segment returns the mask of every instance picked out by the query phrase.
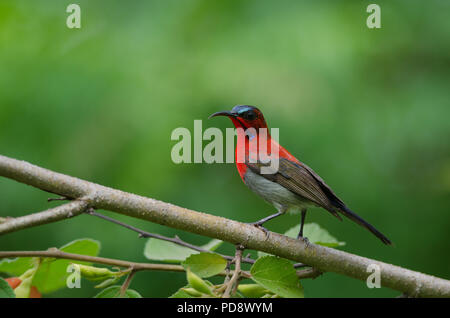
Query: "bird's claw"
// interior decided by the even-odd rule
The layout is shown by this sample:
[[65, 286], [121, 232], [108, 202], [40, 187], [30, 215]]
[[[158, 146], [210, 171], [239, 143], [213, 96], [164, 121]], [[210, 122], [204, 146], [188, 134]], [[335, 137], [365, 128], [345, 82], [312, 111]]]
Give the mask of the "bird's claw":
[[301, 237], [303, 240], [306, 246], [307, 249], [311, 244], [308, 238], [306, 237]]
[[300, 233], [297, 237], [297, 241], [298, 240], [302, 239], [306, 246], [307, 249], [310, 245], [311, 244], [308, 238], [303, 236]]
[[266, 237], [267, 240], [269, 236], [269, 230], [262, 226], [262, 224], [257, 222], [252, 222], [254, 223], [246, 223], [253, 226], [263, 231]]

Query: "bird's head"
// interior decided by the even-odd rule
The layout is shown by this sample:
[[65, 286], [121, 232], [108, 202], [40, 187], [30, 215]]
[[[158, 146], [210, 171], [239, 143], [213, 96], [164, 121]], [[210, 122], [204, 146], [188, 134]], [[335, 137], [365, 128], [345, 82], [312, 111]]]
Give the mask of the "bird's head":
[[229, 117], [232, 121], [236, 128], [242, 128], [245, 130], [248, 128], [254, 128], [258, 130], [260, 128], [268, 128], [262, 113], [258, 108], [254, 106], [244, 105], [237, 105], [230, 111], [223, 111], [217, 112], [209, 116], [209, 118], [220, 116], [225, 116]]

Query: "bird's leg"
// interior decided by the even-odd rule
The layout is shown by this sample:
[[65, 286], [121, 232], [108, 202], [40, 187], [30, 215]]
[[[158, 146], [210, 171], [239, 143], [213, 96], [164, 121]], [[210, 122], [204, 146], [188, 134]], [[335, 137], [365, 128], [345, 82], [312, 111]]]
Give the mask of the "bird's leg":
[[301, 219], [300, 230], [298, 234], [297, 239], [302, 238], [308, 244], [309, 242], [307, 238], [305, 237], [303, 237], [303, 229], [306, 216], [307, 209], [302, 209], [301, 214]]
[[257, 226], [261, 226], [268, 221], [283, 214], [283, 212], [278, 212], [274, 214], [264, 218], [260, 220], [255, 222], [249, 223], [248, 224]]
[[262, 226], [265, 223], [270, 220], [283, 214], [283, 212], [278, 212], [274, 214], [264, 218], [260, 220], [255, 222], [247, 223], [247, 224], [255, 226], [259, 228], [265, 232], [266, 236], [268, 235], [268, 230]]
[[304, 224], [306, 216], [307, 209], [306, 211], [306, 209], [302, 209], [301, 212], [301, 219], [300, 230], [298, 234], [297, 238], [303, 237], [303, 232]]

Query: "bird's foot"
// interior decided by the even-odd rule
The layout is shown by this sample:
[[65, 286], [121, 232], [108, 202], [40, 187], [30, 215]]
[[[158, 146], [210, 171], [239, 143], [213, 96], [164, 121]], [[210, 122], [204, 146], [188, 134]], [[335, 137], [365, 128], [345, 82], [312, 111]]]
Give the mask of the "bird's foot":
[[308, 238], [306, 237], [302, 237], [303, 240], [306, 246], [307, 249], [311, 244]]
[[263, 223], [257, 222], [254, 222], [250, 223], [246, 223], [253, 226], [263, 231], [266, 237], [266, 240], [269, 236], [269, 230], [262, 226]]
[[306, 237], [300, 236], [300, 235], [296, 238], [299, 239], [297, 240], [302, 239], [306, 246], [307, 249], [311, 244], [308, 238]]

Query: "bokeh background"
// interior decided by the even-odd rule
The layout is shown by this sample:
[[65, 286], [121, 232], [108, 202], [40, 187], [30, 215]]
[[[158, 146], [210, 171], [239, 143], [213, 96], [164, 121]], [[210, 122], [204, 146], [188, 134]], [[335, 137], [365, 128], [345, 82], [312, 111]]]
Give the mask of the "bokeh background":
[[[449, 279], [450, 203], [450, 25], [448, 1], [376, 1], [381, 7], [381, 29], [367, 29], [366, 24], [368, 1], [212, 1], [208, 0], [130, 1], [76, 1], [81, 7], [82, 29], [68, 29], [66, 8], [71, 1], [33, 1], [9, 0], [0, 2], [0, 153], [87, 180], [205, 212], [247, 222], [254, 221], [275, 211], [251, 192], [241, 181], [233, 164], [174, 164], [171, 160], [171, 132], [178, 127], [193, 129], [193, 119], [202, 119], [204, 128], [214, 126], [224, 129], [232, 124], [226, 119], [205, 120], [212, 112], [229, 109], [236, 104], [257, 105], [262, 109], [270, 126], [280, 128], [280, 142], [300, 159], [315, 169], [350, 207], [391, 238], [396, 246], [386, 247], [368, 232], [350, 221], [339, 222], [321, 209], [312, 209], [306, 220], [318, 223], [339, 239], [347, 242], [343, 250]], [[90, 237], [103, 243], [100, 256], [146, 262], [143, 253], [145, 241], [137, 238], [136, 234], [102, 220], [84, 215], [70, 220], [5, 235], [0, 238], [0, 250], [40, 250], [62, 245], [77, 238]], [[306, 297], [393, 297], [399, 293], [388, 289], [367, 289], [366, 283], [330, 273], [304, 283]], [[0, 216], [18, 216], [46, 209], [57, 204], [45, 202], [50, 194], [0, 177]], [[167, 297], [186, 283], [184, 275], [176, 273], [141, 272], [135, 278], [131, 286], [147, 297]], [[154, 224], [107, 213], [146, 230], [168, 235], [176, 234], [193, 243], [205, 243], [207, 239]], [[84, 281], [83, 289], [61, 290], [46, 297], [90, 297], [98, 292]], [[271, 230], [283, 232], [299, 221], [297, 216], [284, 216], [267, 224]], [[221, 251], [232, 252], [232, 246], [225, 245]]]

